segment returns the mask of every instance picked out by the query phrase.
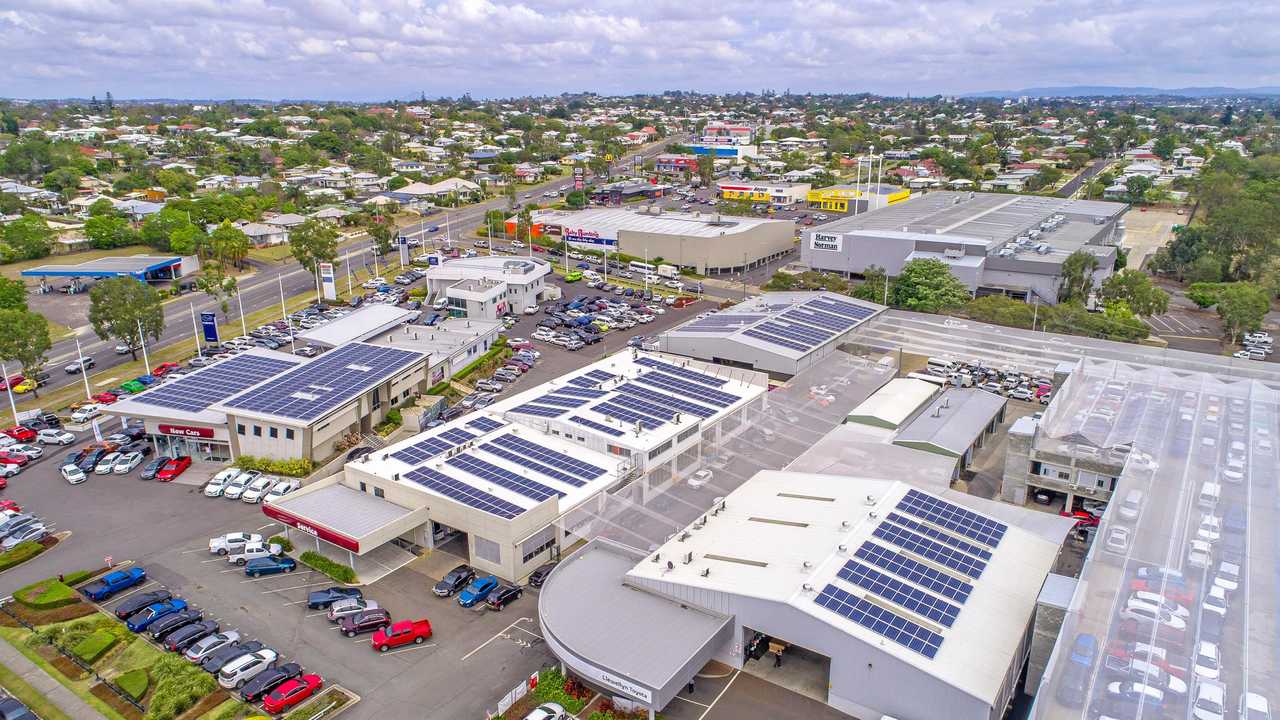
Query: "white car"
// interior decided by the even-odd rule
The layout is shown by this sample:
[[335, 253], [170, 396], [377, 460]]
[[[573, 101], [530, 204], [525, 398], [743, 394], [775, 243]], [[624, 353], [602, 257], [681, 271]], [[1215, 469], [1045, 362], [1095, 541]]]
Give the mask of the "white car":
[[261, 476], [260, 471], [245, 471], [234, 478], [226, 484], [222, 494], [226, 499], [239, 499], [242, 494], [249, 484]]
[[19, 442], [17, 440], [7, 435], [0, 434], [0, 449], [6, 449], [11, 446], [16, 444]]
[[1211, 566], [1213, 554], [1212, 547], [1206, 540], [1191, 540], [1187, 561], [1190, 566], [1203, 569]]
[[20, 474], [22, 468], [16, 464], [5, 464], [0, 466], [0, 478], [8, 479]]
[[286, 495], [296, 490], [300, 487], [300, 481], [296, 479], [287, 479], [278, 481], [262, 499], [263, 503], [268, 503], [277, 501]]
[[537, 314], [540, 310], [539, 306], [535, 305], [527, 305], [523, 310], [523, 314], [528, 315], [533, 315]]
[[1228, 593], [1233, 593], [1239, 588], [1240, 576], [1240, 568], [1238, 564], [1225, 562], [1220, 563], [1217, 573], [1214, 577], [1213, 584], [1221, 588]]
[[226, 689], [240, 688], [248, 681], [271, 665], [277, 658], [277, 654], [273, 649], [265, 648], [256, 652], [245, 655], [233, 660], [221, 669], [218, 674], [218, 681], [220, 686]]
[[1105, 549], [1109, 552], [1119, 555], [1125, 555], [1129, 550], [1132, 534], [1130, 529], [1124, 526], [1116, 525], [1109, 528], [1108, 532], [1105, 539]]
[[209, 552], [225, 556], [233, 551], [237, 551], [250, 543], [262, 543], [263, 537], [259, 534], [253, 534], [242, 532], [228, 534], [210, 539], [209, 544]]
[[112, 452], [102, 457], [94, 468], [94, 474], [103, 475], [111, 474], [115, 464], [121, 457], [121, 453], [117, 452]]
[[1269, 704], [1266, 698], [1256, 693], [1248, 692], [1242, 694], [1239, 703], [1238, 720], [1271, 720], [1269, 709]]
[[43, 429], [38, 431], [36, 441], [43, 445], [47, 445], [54, 444], [64, 446], [75, 443], [75, 436], [69, 432], [58, 429]]
[[230, 551], [226, 558], [229, 563], [242, 566], [250, 560], [264, 557], [277, 556], [283, 554], [283, 547], [278, 544], [272, 544], [268, 546], [265, 542], [251, 542], [243, 545], [238, 549]]
[[86, 481], [87, 477], [84, 471], [75, 465], [69, 464], [61, 467], [59, 471], [61, 475], [68, 483], [73, 485], [80, 484]]
[[43, 448], [32, 444], [20, 444], [10, 445], [6, 450], [7, 452], [25, 455], [28, 459], [33, 460], [40, 458], [43, 454]]
[[1211, 585], [1208, 590], [1202, 601], [1201, 606], [1203, 610], [1215, 613], [1225, 619], [1229, 604], [1227, 593], [1225, 589], [1216, 585]]
[[89, 404], [81, 407], [75, 410], [71, 415], [72, 422], [79, 424], [85, 423], [91, 420], [101, 416], [101, 410], [99, 406], [95, 404]]
[[1203, 514], [1197, 530], [1197, 538], [1211, 543], [1216, 542], [1220, 539], [1222, 527], [1221, 519], [1216, 516], [1209, 514]]
[[1157, 623], [1174, 631], [1185, 631], [1187, 624], [1185, 619], [1167, 611], [1158, 605], [1131, 598], [1120, 612], [1120, 616], [1148, 623]]
[[205, 497], [218, 497], [222, 495], [229, 483], [240, 475], [241, 471], [235, 468], [227, 468], [215, 475], [205, 486], [204, 493]]
[[1223, 479], [1232, 484], [1239, 484], [1243, 482], [1246, 468], [1245, 463], [1240, 460], [1230, 460], [1222, 472]]
[[144, 457], [141, 452], [131, 452], [126, 454], [122, 454], [113, 467], [112, 474], [123, 475], [130, 472], [143, 462]]
[[1214, 643], [1207, 641], [1200, 641], [1193, 659], [1194, 672], [1197, 677], [1212, 680], [1218, 680], [1221, 672], [1221, 661], [1218, 646]]
[[566, 712], [563, 707], [555, 703], [545, 703], [538, 706], [527, 714], [523, 720], [565, 720], [570, 717]]
[[265, 495], [268, 490], [277, 479], [271, 476], [262, 475], [256, 478], [246, 486], [240, 496], [241, 502], [252, 503], [257, 503]]
[[1226, 692], [1225, 685], [1215, 680], [1201, 679], [1196, 684], [1195, 698], [1192, 707], [1192, 717], [1196, 720], [1225, 720], [1225, 700]]
[[688, 478], [687, 485], [692, 489], [699, 489], [705, 486], [711, 481], [713, 474], [710, 470], [704, 469], [696, 472]]

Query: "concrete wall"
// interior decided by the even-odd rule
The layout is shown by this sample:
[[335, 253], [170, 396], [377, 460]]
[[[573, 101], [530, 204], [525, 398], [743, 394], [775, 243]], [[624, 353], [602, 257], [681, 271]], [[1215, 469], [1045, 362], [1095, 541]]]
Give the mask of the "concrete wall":
[[[883, 268], [892, 276], [899, 274], [908, 256], [915, 248], [915, 240], [908, 238], [888, 238], [863, 232], [837, 233], [825, 233], [820, 228], [805, 231], [801, 241], [801, 261], [812, 268], [837, 272], [861, 274], [872, 265]], [[812, 240], [814, 233], [841, 237], [841, 251], [814, 250]]]

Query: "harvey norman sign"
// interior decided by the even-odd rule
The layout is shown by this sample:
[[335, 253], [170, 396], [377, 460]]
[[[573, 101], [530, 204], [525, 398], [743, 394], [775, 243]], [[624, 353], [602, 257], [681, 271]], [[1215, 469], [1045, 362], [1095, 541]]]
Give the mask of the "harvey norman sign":
[[840, 252], [842, 247], [842, 235], [827, 233], [815, 232], [811, 234], [811, 249], [825, 251]]

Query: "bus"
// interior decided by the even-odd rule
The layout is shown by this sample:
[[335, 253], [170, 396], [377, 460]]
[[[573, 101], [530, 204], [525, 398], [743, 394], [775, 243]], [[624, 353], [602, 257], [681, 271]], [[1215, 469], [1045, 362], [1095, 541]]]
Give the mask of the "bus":
[[656, 267], [654, 264], [638, 261], [631, 261], [629, 264], [629, 269], [634, 272], [646, 275], [652, 275], [656, 274]]

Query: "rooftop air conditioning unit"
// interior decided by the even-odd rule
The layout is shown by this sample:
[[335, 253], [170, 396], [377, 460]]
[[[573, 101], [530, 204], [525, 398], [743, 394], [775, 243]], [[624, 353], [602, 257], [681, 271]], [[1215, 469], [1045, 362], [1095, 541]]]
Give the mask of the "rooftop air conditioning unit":
[[946, 248], [943, 253], [944, 257], [950, 259], [958, 260], [964, 257], [964, 252], [962, 249], [954, 248]]

